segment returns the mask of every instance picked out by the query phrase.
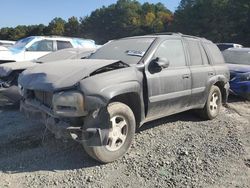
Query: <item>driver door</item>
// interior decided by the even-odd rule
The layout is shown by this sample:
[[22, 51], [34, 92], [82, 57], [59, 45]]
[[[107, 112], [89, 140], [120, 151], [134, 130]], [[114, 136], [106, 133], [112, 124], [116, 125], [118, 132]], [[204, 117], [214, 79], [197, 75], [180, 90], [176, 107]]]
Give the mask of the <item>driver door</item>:
[[[149, 64], [146, 69], [146, 74], [148, 86], [148, 98], [149, 96], [148, 109], [147, 120], [153, 119], [179, 112], [188, 107], [189, 102], [191, 95], [191, 73], [189, 68], [187, 65], [183, 44], [181, 39], [169, 39], [171, 40], [166, 40], [159, 45], [156, 51], [152, 60]], [[159, 67], [154, 59], [164, 59], [168, 61], [169, 65], [167, 68]]]

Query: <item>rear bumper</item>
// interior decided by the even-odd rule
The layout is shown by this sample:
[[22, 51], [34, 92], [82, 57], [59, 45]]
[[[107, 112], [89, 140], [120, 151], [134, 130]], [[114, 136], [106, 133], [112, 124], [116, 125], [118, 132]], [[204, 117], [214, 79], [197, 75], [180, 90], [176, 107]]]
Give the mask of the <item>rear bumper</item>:
[[76, 125], [72, 126], [71, 124], [67, 122], [62, 120], [58, 117], [53, 114], [53, 111], [42, 105], [37, 102], [32, 101], [21, 101], [20, 104], [20, 111], [25, 114], [27, 118], [33, 119], [40, 122], [44, 123], [47, 129], [54, 134], [58, 138], [64, 138], [69, 139], [69, 138], [81, 143], [85, 142], [86, 145], [91, 146], [102, 146], [107, 140], [107, 135], [105, 130], [101, 130], [100, 128], [91, 128], [83, 129], [83, 125]]

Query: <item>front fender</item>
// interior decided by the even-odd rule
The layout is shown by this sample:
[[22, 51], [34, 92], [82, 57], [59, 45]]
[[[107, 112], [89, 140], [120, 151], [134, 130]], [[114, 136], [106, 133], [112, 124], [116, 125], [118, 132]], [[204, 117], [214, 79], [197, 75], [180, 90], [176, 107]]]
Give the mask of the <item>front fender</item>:
[[141, 96], [143, 85], [143, 74], [139, 71], [133, 67], [128, 67], [130, 68], [125, 68], [111, 71], [93, 76], [87, 78], [80, 81], [79, 85], [79, 89], [84, 93], [85, 99], [85, 106], [87, 111], [94, 110], [104, 106], [107, 106], [110, 100], [116, 96], [127, 93], [136, 93]]

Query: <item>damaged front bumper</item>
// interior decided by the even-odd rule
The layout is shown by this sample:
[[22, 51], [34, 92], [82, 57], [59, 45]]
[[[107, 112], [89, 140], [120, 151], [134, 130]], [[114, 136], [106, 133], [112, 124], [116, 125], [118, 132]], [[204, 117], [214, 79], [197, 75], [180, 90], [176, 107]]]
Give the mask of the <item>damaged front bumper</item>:
[[37, 120], [45, 124], [47, 129], [53, 133], [58, 138], [66, 138], [66, 139], [70, 138], [76, 141], [81, 143], [85, 142], [85, 144], [91, 147], [92, 146], [101, 146], [107, 143], [108, 135], [108, 131], [107, 129], [93, 128], [84, 128], [85, 126], [77, 124], [78, 125], [73, 125], [69, 122], [63, 120], [59, 117], [55, 115], [54, 114], [52, 110], [37, 101], [33, 101], [25, 100], [20, 102], [20, 111], [26, 115], [26, 117], [36, 120]]

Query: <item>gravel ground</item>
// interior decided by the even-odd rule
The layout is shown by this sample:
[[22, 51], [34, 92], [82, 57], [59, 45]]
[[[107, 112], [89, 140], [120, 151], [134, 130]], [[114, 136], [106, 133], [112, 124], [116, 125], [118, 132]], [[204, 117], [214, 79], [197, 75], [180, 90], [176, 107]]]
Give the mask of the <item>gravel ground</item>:
[[44, 126], [27, 120], [13, 107], [0, 107], [0, 187], [97, 187], [192, 187], [250, 187], [250, 102], [246, 102], [236, 98], [232, 98], [226, 109], [224, 106], [219, 117], [211, 121], [204, 121], [198, 118], [191, 112], [183, 113], [145, 124], [136, 135], [134, 143], [129, 152], [122, 158], [110, 164], [102, 165], [88, 157], [80, 145], [71, 141], [57, 140], [49, 133], [44, 131]]

